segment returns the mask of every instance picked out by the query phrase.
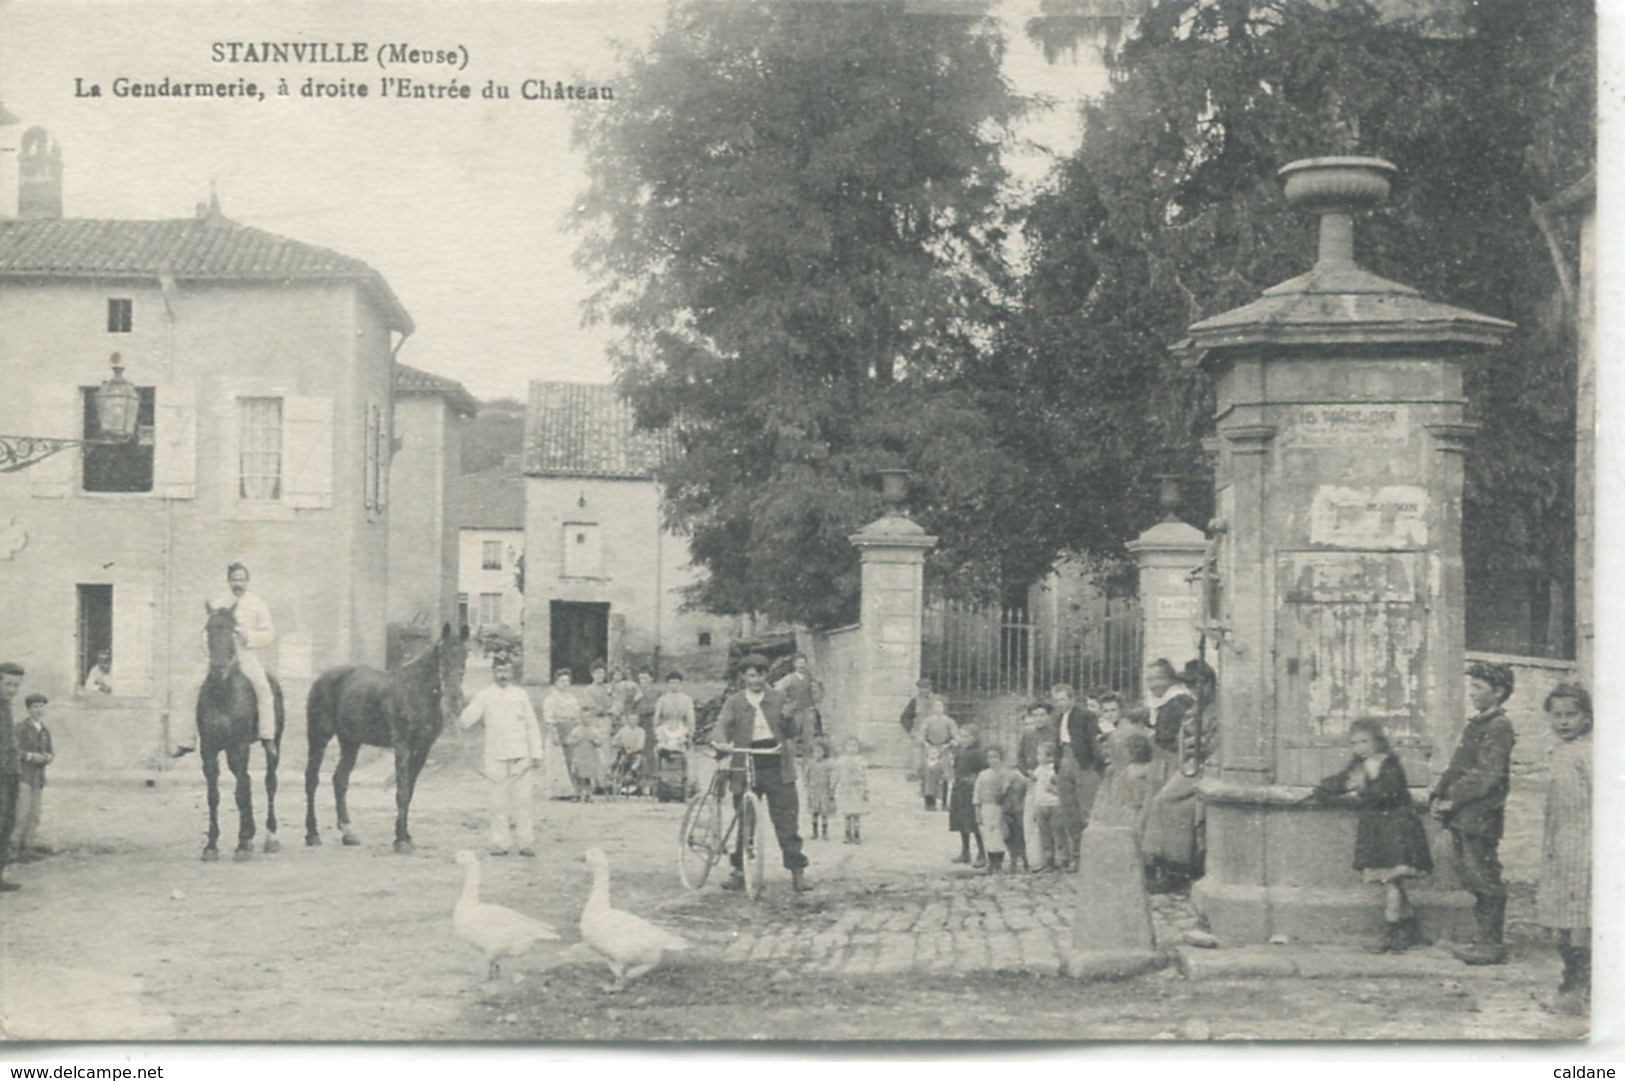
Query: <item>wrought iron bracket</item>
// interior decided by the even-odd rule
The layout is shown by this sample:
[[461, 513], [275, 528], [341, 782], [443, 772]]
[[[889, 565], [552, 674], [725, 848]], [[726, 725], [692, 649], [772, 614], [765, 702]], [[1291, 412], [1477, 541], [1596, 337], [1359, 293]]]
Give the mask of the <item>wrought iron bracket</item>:
[[87, 446], [128, 445], [132, 440], [81, 439], [9, 435], [0, 434], [0, 474], [16, 472], [33, 465], [61, 451], [72, 447]]

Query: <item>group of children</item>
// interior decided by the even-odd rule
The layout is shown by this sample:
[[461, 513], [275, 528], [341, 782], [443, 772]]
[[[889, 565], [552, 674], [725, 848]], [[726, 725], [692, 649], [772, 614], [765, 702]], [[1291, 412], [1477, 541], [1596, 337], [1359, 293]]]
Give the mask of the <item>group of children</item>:
[[[976, 724], [959, 725], [943, 715], [943, 697], [931, 694], [926, 718], [915, 727], [922, 753], [919, 757], [926, 810], [934, 810], [938, 769], [948, 775], [948, 830], [960, 835], [961, 849], [954, 861], [993, 873], [1022, 871], [1036, 873], [1076, 870], [1076, 844], [1064, 814], [1059, 776], [1065, 749], [1055, 730], [1051, 705], [1040, 701], [1027, 706], [1023, 731], [1013, 760], [1000, 746], [984, 745]], [[1132, 713], [1113, 724], [1104, 723], [1105, 716], [1118, 717], [1119, 699], [1109, 692], [1087, 699], [1091, 711], [1102, 718], [1101, 756], [1107, 764], [1096, 802], [1118, 805], [1117, 817], [1140, 819], [1157, 789], [1150, 730], [1142, 714]], [[1038, 863], [1034, 865], [1029, 856], [1028, 825], [1035, 835]]]
[[[1054, 871], [1066, 866], [1057, 778], [1060, 751], [1050, 730], [1050, 706], [1032, 703], [1016, 762], [1001, 747], [982, 745], [975, 724], [956, 725], [944, 716], [941, 696], [926, 695], [927, 715], [915, 725], [925, 807], [934, 810], [939, 768], [950, 772], [949, 830], [960, 834], [961, 850], [955, 861], [992, 872]], [[1476, 662], [1468, 671], [1468, 693], [1474, 711], [1448, 764], [1432, 788], [1426, 808], [1448, 832], [1456, 877], [1474, 897], [1475, 936], [1451, 949], [1466, 964], [1491, 965], [1505, 962], [1504, 932], [1507, 895], [1497, 851], [1503, 830], [1514, 732], [1504, 707], [1515, 682], [1510, 666]], [[1543, 705], [1556, 742], [1550, 761], [1537, 914], [1542, 924], [1557, 931], [1564, 975], [1551, 1008], [1576, 1014], [1588, 1008], [1590, 975], [1592, 701], [1585, 688], [1566, 682], [1550, 692]], [[1352, 864], [1364, 880], [1381, 888], [1384, 931], [1365, 948], [1373, 952], [1401, 952], [1426, 941], [1406, 887], [1434, 870], [1428, 839], [1404, 770], [1379, 719], [1361, 716], [1349, 723], [1349, 763], [1314, 786], [1306, 803], [1352, 802], [1359, 810]], [[1160, 785], [1147, 713], [1113, 711], [1100, 739], [1106, 770], [1095, 803], [1094, 822], [1143, 828]], [[1037, 832], [1039, 866], [1029, 864], [1026, 829], [1029, 820]]]
[[[1504, 707], [1514, 688], [1513, 671], [1506, 665], [1479, 662], [1468, 668], [1468, 694], [1473, 710], [1448, 765], [1430, 791], [1427, 808], [1449, 834], [1454, 871], [1463, 888], [1474, 896], [1475, 936], [1451, 951], [1468, 965], [1498, 965], [1508, 958], [1504, 940], [1507, 894], [1498, 855], [1509, 788], [1511, 752], [1516, 736]], [[1548, 1005], [1561, 1013], [1583, 1013], [1588, 1008], [1591, 967], [1591, 809], [1593, 708], [1590, 693], [1573, 683], [1555, 686], [1543, 704], [1556, 743], [1551, 754], [1544, 817], [1536, 918], [1556, 933], [1563, 972], [1557, 995]], [[1400, 952], [1426, 941], [1406, 886], [1434, 869], [1420, 813], [1411, 797], [1405, 774], [1378, 720], [1360, 717], [1350, 724], [1351, 761], [1344, 769], [1322, 780], [1309, 798], [1319, 802], [1351, 798], [1360, 808], [1352, 867], [1382, 889], [1384, 934], [1366, 948], [1373, 952]]]
[[867, 768], [858, 738], [852, 737], [843, 742], [841, 756], [831, 759], [828, 741], [822, 738], [812, 741], [810, 755], [804, 765], [801, 781], [806, 804], [811, 817], [813, 839], [829, 839], [829, 820], [838, 813], [844, 816], [845, 828], [844, 843], [861, 844], [861, 824], [869, 799]]

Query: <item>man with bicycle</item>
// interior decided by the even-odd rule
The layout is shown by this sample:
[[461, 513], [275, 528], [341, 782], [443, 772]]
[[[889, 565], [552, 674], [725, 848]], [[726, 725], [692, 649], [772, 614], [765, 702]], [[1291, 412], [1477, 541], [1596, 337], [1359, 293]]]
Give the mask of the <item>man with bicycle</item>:
[[[730, 756], [730, 788], [737, 813], [745, 789], [745, 754], [734, 748], [773, 749], [773, 753], [756, 755], [754, 792], [765, 800], [786, 868], [791, 871], [793, 888], [800, 893], [810, 888], [803, 875], [808, 862], [798, 833], [799, 811], [794, 748], [798, 732], [793, 706], [784, 693], [767, 685], [769, 663], [764, 656], [749, 654], [739, 663], [743, 689], [725, 700], [709, 739], [722, 752], [734, 751]], [[722, 888], [736, 891], [744, 886], [742, 843], [737, 842], [730, 858], [732, 873]]]

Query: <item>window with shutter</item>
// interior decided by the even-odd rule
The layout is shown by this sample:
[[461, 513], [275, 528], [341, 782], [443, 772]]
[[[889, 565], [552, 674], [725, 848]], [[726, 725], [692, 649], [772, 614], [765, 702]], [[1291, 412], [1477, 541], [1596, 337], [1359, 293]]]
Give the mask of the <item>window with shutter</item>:
[[[71, 384], [38, 386], [33, 390], [28, 431], [41, 436], [72, 439], [80, 437], [79, 388]], [[78, 453], [71, 451], [60, 451], [29, 467], [26, 473], [32, 495], [45, 498], [60, 498], [69, 495], [73, 484]]]
[[152, 693], [154, 626], [154, 590], [147, 583], [115, 583], [112, 592], [112, 652], [117, 694], [132, 696], [146, 696]]
[[381, 510], [388, 505], [389, 469], [392, 457], [391, 418], [390, 412], [383, 406], [374, 406], [378, 414], [376, 425], [376, 447], [375, 468], [377, 473], [375, 484], [377, 508]]
[[289, 396], [284, 398], [285, 484], [286, 502], [294, 508], [329, 508], [333, 505], [334, 405], [332, 398]]
[[365, 509], [370, 511], [376, 508], [376, 488], [377, 434], [376, 409], [369, 404], [364, 407], [363, 460], [363, 499]]
[[[155, 387], [138, 387], [137, 438], [133, 443], [88, 444], [83, 447], [83, 464], [81, 472], [81, 486], [84, 491], [138, 493], [153, 491], [154, 473], [154, 434], [156, 415], [156, 398]], [[95, 401], [96, 387], [80, 387], [83, 439], [92, 440], [102, 438]]]
[[196, 409], [191, 395], [179, 388], [160, 386], [157, 395], [154, 434], [154, 473], [152, 490], [155, 495], [168, 499], [191, 499], [195, 497], [197, 464]]
[[280, 502], [283, 492], [283, 399], [274, 397], [239, 398], [239, 460], [237, 494], [241, 500], [261, 502]]

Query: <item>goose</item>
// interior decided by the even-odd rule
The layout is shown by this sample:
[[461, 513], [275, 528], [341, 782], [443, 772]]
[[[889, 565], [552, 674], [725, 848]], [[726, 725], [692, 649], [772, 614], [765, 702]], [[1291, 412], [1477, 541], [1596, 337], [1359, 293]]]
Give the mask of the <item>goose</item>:
[[659, 965], [667, 951], [686, 949], [688, 944], [680, 937], [633, 914], [612, 908], [610, 902], [608, 857], [600, 848], [592, 848], [585, 853], [584, 860], [591, 868], [593, 877], [592, 889], [581, 916], [580, 931], [583, 941], [606, 961], [615, 977], [615, 983], [607, 989], [615, 993]]
[[499, 958], [516, 957], [524, 953], [537, 941], [556, 940], [560, 937], [551, 925], [503, 906], [480, 902], [480, 861], [473, 851], [464, 849], [456, 854], [455, 861], [465, 868], [464, 887], [453, 911], [453, 926], [456, 934], [482, 951], [488, 962], [488, 979], [495, 982], [499, 976]]

